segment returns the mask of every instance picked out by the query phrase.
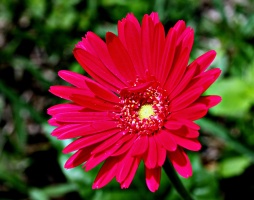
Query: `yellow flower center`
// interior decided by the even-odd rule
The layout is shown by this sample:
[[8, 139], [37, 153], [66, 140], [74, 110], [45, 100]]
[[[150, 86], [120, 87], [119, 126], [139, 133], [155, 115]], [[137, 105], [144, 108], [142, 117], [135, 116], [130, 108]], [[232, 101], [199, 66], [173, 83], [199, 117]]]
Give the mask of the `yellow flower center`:
[[133, 87], [129, 89], [122, 90], [120, 93], [120, 98], [121, 112], [116, 114], [116, 119], [119, 119], [118, 127], [126, 133], [142, 135], [153, 135], [157, 133], [164, 125], [164, 121], [170, 113], [169, 112], [169, 102], [167, 92], [161, 88], [158, 84], [153, 83], [152, 85], [147, 85], [147, 89], [143, 84], [143, 88], [138, 84], [137, 88]]
[[141, 106], [140, 110], [138, 111], [138, 115], [140, 120], [147, 119], [151, 116], [155, 115], [154, 109], [153, 109], [152, 105], [148, 104], [144, 104], [146, 105]]

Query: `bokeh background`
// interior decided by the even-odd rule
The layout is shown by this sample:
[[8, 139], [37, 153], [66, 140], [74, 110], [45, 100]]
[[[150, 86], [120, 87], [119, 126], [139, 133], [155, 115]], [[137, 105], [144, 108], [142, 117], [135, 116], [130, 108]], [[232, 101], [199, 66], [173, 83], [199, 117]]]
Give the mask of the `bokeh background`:
[[101, 190], [92, 190], [91, 186], [99, 167], [87, 173], [83, 171], [81, 166], [71, 170], [63, 170], [64, 163], [70, 155], [64, 155], [60, 152], [69, 141], [58, 141], [49, 135], [53, 128], [47, 124], [48, 117], [45, 110], [53, 104], [63, 102], [48, 92], [50, 85], [65, 84], [57, 75], [58, 70], [67, 69], [85, 74], [72, 55], [73, 47], [87, 31], [92, 31], [103, 38], [107, 30], [116, 33], [116, 22], [132, 11], [140, 21], [145, 13], [158, 12], [167, 31], [178, 19], [184, 19], [195, 31], [195, 42], [191, 56], [191, 60], [212, 48], [217, 51], [217, 56], [211, 67], [220, 67], [223, 72], [220, 78], [206, 94], [220, 94], [223, 99], [222, 103], [211, 110], [205, 118], [198, 121], [201, 127], [201, 133], [200, 140], [203, 146], [200, 152], [188, 152], [194, 169], [194, 176], [188, 179], [182, 179], [184, 184], [197, 200], [230, 200], [239, 199], [250, 200], [254, 199], [254, 71], [254, 0], [248, 0], [158, 0], [154, 1], [140, 0], [73, 0], [69, 1], [61, 0], [0, 0], [0, 199], [63, 200], [71, 199], [78, 200], [90, 199], [94, 200], [157, 199], [179, 200], [180, 198], [163, 171], [160, 189], [155, 193], [150, 193], [146, 187], [142, 164], [129, 189], [121, 190], [118, 184], [114, 181]]

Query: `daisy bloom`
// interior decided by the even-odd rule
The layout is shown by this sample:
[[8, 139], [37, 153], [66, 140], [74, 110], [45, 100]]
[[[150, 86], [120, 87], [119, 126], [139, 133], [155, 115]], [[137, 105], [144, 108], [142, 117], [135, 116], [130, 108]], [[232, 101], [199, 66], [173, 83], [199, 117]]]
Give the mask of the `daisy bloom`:
[[139, 165], [143, 160], [144, 166], [146, 183], [150, 191], [155, 192], [160, 185], [161, 169], [166, 159], [169, 159], [175, 169], [181, 176], [186, 178], [192, 175], [192, 167], [185, 150], [194, 151], [200, 150], [201, 145], [198, 139], [200, 127], [193, 121], [203, 117], [209, 109], [220, 102], [221, 98], [215, 95], [201, 96], [218, 77], [221, 71], [217, 68], [206, 70], [215, 57], [216, 53], [213, 49], [202, 55], [189, 64], [189, 59], [194, 39], [194, 32], [191, 27], [187, 27], [184, 21], [180, 20], [166, 33], [157, 13], [153, 13], [144, 16], [140, 24], [133, 14], [128, 14], [125, 18], [118, 22], [118, 36], [110, 32], [106, 33], [105, 41], [92, 32], [88, 32], [76, 45], [73, 51], [75, 57], [79, 63], [92, 78], [87, 77], [70, 71], [59, 71], [59, 76], [73, 86], [51, 86], [50, 93], [69, 101], [65, 103], [56, 105], [48, 109], [48, 114], [52, 116], [48, 123], [56, 127], [51, 134], [60, 140], [69, 139], [75, 139], [63, 149], [63, 153], [75, 152], [67, 161], [65, 165], [67, 169], [82, 165], [87, 172], [103, 162], [102, 166], [93, 184], [94, 189], [103, 187], [114, 178], [119, 182], [122, 188], [128, 188], [132, 181]]

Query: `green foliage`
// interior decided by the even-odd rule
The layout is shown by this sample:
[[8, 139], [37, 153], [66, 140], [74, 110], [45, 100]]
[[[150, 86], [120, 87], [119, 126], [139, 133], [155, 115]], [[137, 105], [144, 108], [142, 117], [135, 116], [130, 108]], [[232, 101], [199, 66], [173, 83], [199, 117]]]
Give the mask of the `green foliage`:
[[239, 175], [244, 172], [245, 168], [249, 166], [251, 161], [250, 160], [248, 157], [239, 156], [237, 157], [227, 158], [222, 161], [219, 166], [219, 172], [220, 176], [221, 176], [225, 178], [234, 176]]
[[[186, 187], [197, 200], [232, 199], [229, 193], [238, 194], [235, 190], [228, 191], [222, 183], [230, 178], [241, 178], [252, 169], [254, 160], [254, 116], [253, 112], [254, 104], [254, 63], [253, 59], [254, 51], [253, 43], [254, 39], [254, 12], [253, 1], [249, 0], [239, 1], [222, 1], [218, 0], [208, 1], [182, 0], [176, 1], [158, 0], [154, 1], [138, 0], [74, 0], [70, 1], [58, 0], [47, 1], [43, 0], [0, 0], [0, 199], [31, 199], [40, 200], [63, 199], [84, 199], [101, 200], [113, 199], [165, 199], [176, 200], [180, 198], [163, 171], [160, 189], [155, 193], [148, 192], [145, 182], [143, 165], [140, 166], [132, 184], [128, 190], [121, 190], [115, 180], [101, 190], [92, 190], [91, 186], [100, 167], [86, 173], [81, 166], [74, 169], [66, 170], [63, 166], [70, 155], [63, 154], [62, 149], [71, 141], [59, 141], [49, 135], [54, 128], [46, 124], [48, 117], [45, 109], [61, 101], [48, 93], [49, 85], [66, 84], [57, 77], [57, 72], [62, 69], [66, 69], [86, 74], [73, 58], [72, 51], [74, 46], [87, 31], [92, 31], [103, 38], [107, 31], [117, 32], [116, 23], [129, 12], [134, 13], [140, 21], [144, 14], [154, 11], [158, 12], [163, 23], [168, 30], [178, 19], [183, 19], [195, 29], [195, 42], [191, 56], [192, 60], [211, 48], [216, 50], [217, 56], [211, 67], [219, 67], [223, 70], [220, 78], [205, 94], [217, 94], [222, 96], [223, 101], [209, 112], [206, 118], [197, 122], [201, 127], [200, 140], [203, 146], [200, 152], [189, 154], [193, 167], [194, 174], [192, 178], [186, 179], [181, 179]], [[240, 197], [235, 195], [236, 199], [248, 199], [248, 195], [253, 196], [253, 193], [244, 192], [249, 188], [254, 188], [253, 181], [247, 181], [247, 185], [238, 185], [238, 189], [241, 193]]]
[[36, 188], [30, 188], [29, 191], [29, 195], [31, 199], [36, 200], [51, 200], [49, 199], [60, 197], [65, 194], [69, 192], [75, 191], [77, 188], [74, 186], [76, 185], [68, 184], [60, 184], [62, 185], [52, 186], [40, 189]]
[[235, 117], [243, 117], [247, 115], [251, 108], [254, 104], [254, 67], [254, 62], [253, 62], [246, 66], [245, 66], [248, 70], [243, 72], [243, 74], [239, 76], [234, 76], [227, 78], [221, 79], [216, 83], [210, 87], [207, 93], [220, 95], [222, 98], [222, 102], [217, 106], [212, 109], [211, 108], [211, 112], [216, 115]]
[[246, 115], [249, 111], [251, 107], [254, 103], [254, 84], [250, 85], [246, 80], [242, 79], [235, 77], [237, 78], [231, 78], [223, 79], [219, 81], [211, 87], [209, 91], [213, 94], [217, 94], [221, 96], [223, 100], [222, 101], [219, 105], [212, 109], [211, 110], [212, 113], [218, 115], [225, 116], [238, 117], [242, 117]]

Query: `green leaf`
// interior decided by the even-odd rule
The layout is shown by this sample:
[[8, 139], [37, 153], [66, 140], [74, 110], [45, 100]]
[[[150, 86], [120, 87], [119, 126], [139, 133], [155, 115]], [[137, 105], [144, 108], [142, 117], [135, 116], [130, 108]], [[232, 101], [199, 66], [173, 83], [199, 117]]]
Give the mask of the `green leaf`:
[[118, 5], [126, 5], [127, 3], [127, 1], [125, 0], [120, 1], [118, 0], [102, 0], [101, 3], [103, 6], [107, 6]]
[[21, 109], [26, 109], [31, 115], [36, 122], [41, 123], [45, 121], [45, 120], [41, 114], [36, 111], [34, 107], [27, 103], [21, 98], [19, 96], [14, 89], [13, 89], [8, 86], [2, 81], [0, 79], [0, 91], [13, 105], [17, 105], [21, 107], [23, 108]]
[[12, 107], [13, 111], [14, 121], [16, 135], [15, 139], [16, 146], [15, 144], [13, 145], [16, 149], [17, 148], [22, 151], [25, 151], [26, 144], [27, 142], [28, 134], [26, 130], [25, 123], [25, 121], [22, 116], [23, 116], [26, 111], [26, 109], [21, 109], [23, 108], [19, 105], [21, 104], [14, 104]]
[[28, 11], [32, 16], [33, 17], [42, 19], [43, 18], [45, 14], [45, 10], [46, 6], [45, 0], [27, 0], [26, 3], [26, 4]]
[[50, 199], [45, 192], [39, 189], [35, 188], [31, 189], [30, 188], [29, 194], [30, 198], [34, 200], [50, 200]]
[[207, 92], [207, 94], [214, 94], [218, 95], [222, 97], [222, 102], [210, 110], [211, 113], [215, 115], [221, 115], [235, 117], [241, 117], [245, 115], [249, 110], [254, 101], [253, 91], [254, 87], [242, 79], [238, 78], [234, 77], [236, 78], [229, 78], [221, 80], [215, 83]]
[[129, 189], [124, 191], [123, 190], [113, 191], [106, 191], [100, 190], [96, 191], [96, 192], [94, 196], [93, 200], [120, 200], [118, 199], [124, 200], [128, 200], [130, 199], [135, 200], [142, 199], [142, 196], [141, 198], [140, 194], [133, 190]]
[[250, 165], [251, 161], [248, 157], [242, 156], [237, 156], [239, 157], [226, 158], [219, 163], [219, 171], [218, 171], [220, 175], [224, 178], [226, 178], [234, 176], [239, 175], [244, 171], [246, 167]]
[[47, 200], [51, 199], [55, 197], [59, 197], [63, 196], [68, 193], [71, 192], [76, 191], [77, 189], [77, 188], [74, 184], [70, 184], [69, 183], [65, 184], [60, 184], [52, 186], [50, 186], [43, 188], [31, 188], [29, 191], [29, 195], [31, 199], [38, 200]]
[[26, 167], [29, 163], [29, 159], [25, 159], [16, 155], [11, 154], [4, 152], [0, 154], [0, 182], [4, 183], [4, 185], [8, 185], [8, 187], [13, 188], [22, 193], [26, 193], [28, 189], [28, 187], [25, 183], [24, 185], [24, 176], [23, 172]]

